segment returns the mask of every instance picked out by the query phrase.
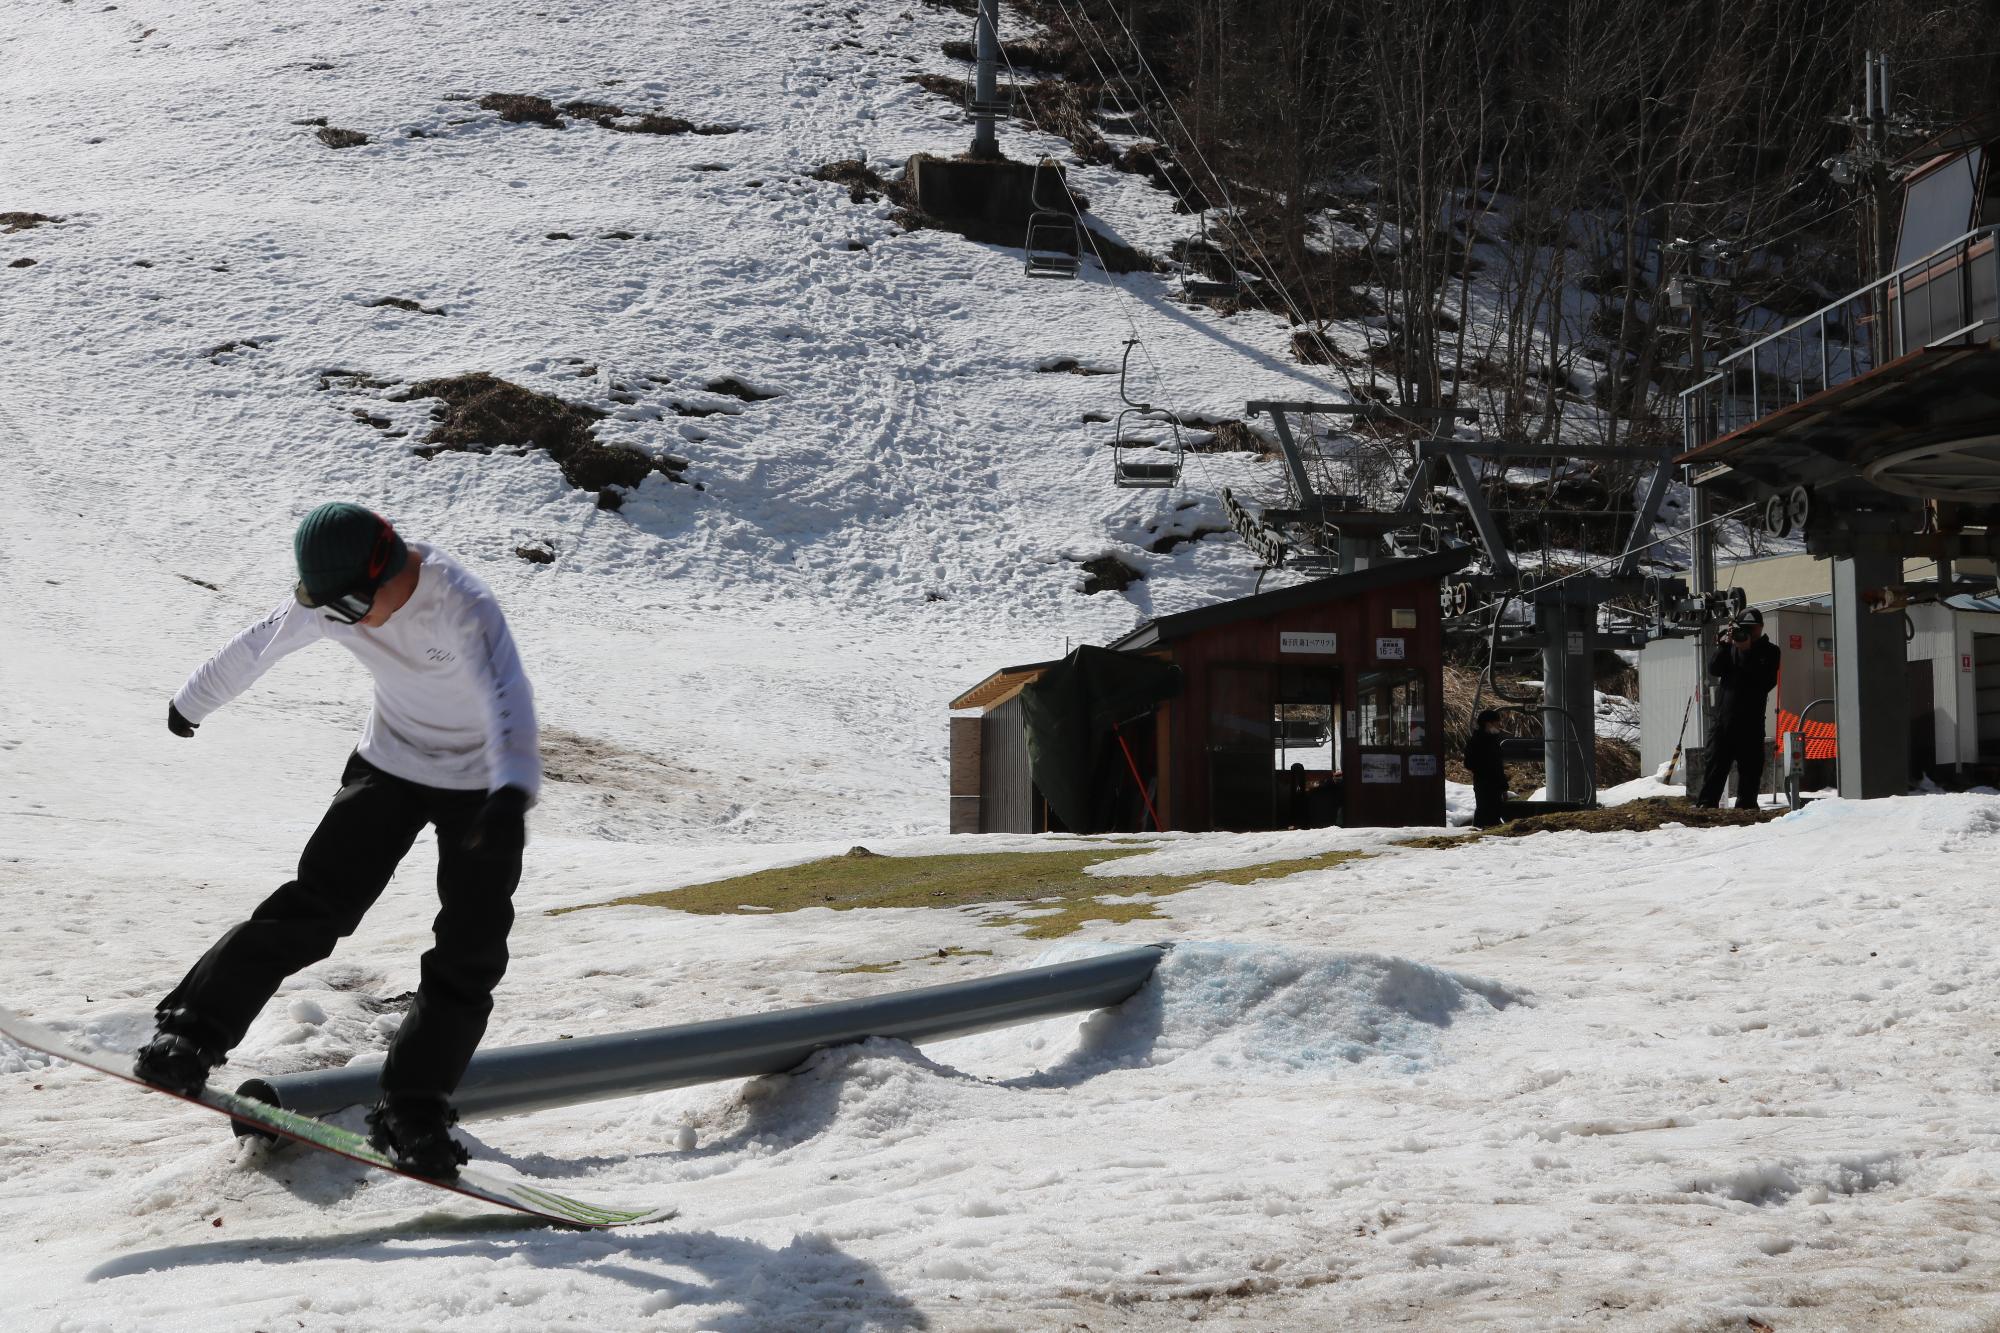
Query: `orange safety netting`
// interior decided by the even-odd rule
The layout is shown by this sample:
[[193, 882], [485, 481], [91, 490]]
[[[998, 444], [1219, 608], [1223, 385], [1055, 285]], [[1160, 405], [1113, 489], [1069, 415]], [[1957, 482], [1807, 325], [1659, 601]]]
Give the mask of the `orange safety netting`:
[[1804, 759], [1834, 759], [1837, 754], [1837, 727], [1834, 722], [1814, 719], [1801, 723], [1799, 715], [1781, 707], [1777, 712], [1777, 734], [1773, 748], [1780, 756], [1783, 751], [1783, 739], [1786, 732], [1799, 731], [1804, 735]]

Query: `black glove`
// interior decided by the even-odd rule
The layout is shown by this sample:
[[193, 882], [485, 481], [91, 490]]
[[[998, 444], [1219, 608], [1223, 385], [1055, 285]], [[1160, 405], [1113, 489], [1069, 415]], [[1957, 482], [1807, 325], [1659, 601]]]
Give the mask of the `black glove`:
[[182, 715], [171, 701], [168, 709], [167, 726], [174, 735], [185, 738], [193, 737], [199, 725], [189, 721]]
[[519, 856], [525, 845], [525, 814], [533, 800], [525, 790], [512, 786], [504, 786], [490, 793], [472, 822], [462, 845], [467, 852], [487, 856]]

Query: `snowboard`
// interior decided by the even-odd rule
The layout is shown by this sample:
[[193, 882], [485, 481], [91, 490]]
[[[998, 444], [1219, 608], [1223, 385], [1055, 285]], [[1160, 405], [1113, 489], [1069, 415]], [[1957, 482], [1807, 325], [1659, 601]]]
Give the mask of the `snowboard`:
[[365, 1136], [243, 1095], [208, 1087], [196, 1098], [187, 1098], [142, 1081], [133, 1074], [129, 1054], [85, 1050], [45, 1026], [0, 1007], [0, 1034], [23, 1046], [120, 1079], [157, 1094], [172, 1097], [223, 1114], [257, 1132], [305, 1144], [428, 1185], [567, 1226], [597, 1229], [672, 1218], [674, 1209], [645, 1210], [600, 1206], [543, 1190], [525, 1183], [497, 1179], [464, 1167], [452, 1181], [439, 1180], [406, 1171], [372, 1145]]

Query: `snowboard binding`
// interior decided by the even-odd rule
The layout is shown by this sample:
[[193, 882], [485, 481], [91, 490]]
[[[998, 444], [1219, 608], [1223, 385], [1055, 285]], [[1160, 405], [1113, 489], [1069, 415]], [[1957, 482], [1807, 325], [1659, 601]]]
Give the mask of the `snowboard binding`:
[[134, 1057], [133, 1072], [141, 1080], [161, 1089], [189, 1099], [198, 1099], [206, 1084], [209, 1072], [223, 1061], [223, 1056], [202, 1045], [193, 1038], [180, 1033], [160, 1031]]
[[469, 1152], [452, 1137], [450, 1127], [459, 1117], [441, 1098], [384, 1098], [366, 1116], [370, 1143], [405, 1171], [436, 1180], [449, 1181], [457, 1177], [459, 1167], [469, 1162]]

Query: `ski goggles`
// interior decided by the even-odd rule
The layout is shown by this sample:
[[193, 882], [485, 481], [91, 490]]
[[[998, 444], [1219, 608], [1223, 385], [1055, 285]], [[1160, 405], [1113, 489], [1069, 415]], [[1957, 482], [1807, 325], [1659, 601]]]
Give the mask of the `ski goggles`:
[[300, 605], [320, 611], [327, 618], [346, 624], [357, 624], [371, 612], [376, 590], [374, 587], [362, 587], [322, 601], [313, 598], [302, 581], [295, 587], [295, 596]]

